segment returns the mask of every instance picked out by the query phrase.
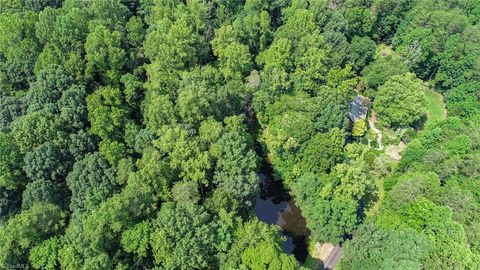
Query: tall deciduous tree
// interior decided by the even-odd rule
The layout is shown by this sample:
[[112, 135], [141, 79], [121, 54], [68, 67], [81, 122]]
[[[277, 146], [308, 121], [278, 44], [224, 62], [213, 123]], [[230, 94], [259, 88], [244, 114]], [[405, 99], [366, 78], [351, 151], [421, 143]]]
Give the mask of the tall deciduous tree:
[[420, 80], [416, 78], [413, 74], [410, 73], [405, 75], [399, 75], [391, 77], [386, 83], [379, 88], [378, 92], [373, 104], [375, 111], [378, 113], [379, 119], [389, 126], [397, 127], [402, 126], [408, 126], [422, 119], [426, 115], [425, 94], [426, 88]]

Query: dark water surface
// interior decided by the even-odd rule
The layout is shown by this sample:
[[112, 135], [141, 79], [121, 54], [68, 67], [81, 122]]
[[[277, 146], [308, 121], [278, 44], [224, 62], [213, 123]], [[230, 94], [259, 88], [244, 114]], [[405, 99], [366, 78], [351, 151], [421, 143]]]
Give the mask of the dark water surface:
[[287, 239], [282, 248], [286, 253], [293, 254], [299, 262], [304, 262], [308, 254], [307, 245], [307, 240], [310, 233], [306, 226], [306, 222], [299, 209], [295, 204], [294, 198], [288, 192], [281, 181], [274, 181], [272, 167], [268, 164], [263, 164], [261, 171], [259, 175], [261, 179], [260, 192], [256, 199], [256, 203], [254, 211], [259, 220], [269, 224], [276, 224], [281, 228], [281, 232]]

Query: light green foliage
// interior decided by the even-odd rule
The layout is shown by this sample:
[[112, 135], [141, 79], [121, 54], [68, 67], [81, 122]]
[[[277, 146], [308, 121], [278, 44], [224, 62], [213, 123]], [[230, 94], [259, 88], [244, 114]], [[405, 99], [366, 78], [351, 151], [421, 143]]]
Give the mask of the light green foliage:
[[[425, 260], [424, 265], [430, 269], [441, 269], [446, 266], [450, 268], [465, 268], [469, 263], [471, 259], [471, 252], [468, 245], [465, 232], [460, 224], [452, 220], [452, 213], [450, 208], [437, 206], [433, 203], [425, 199], [421, 199], [402, 208], [395, 217], [400, 222], [397, 226], [405, 225], [414, 229], [428, 238], [434, 243], [430, 252]], [[380, 223], [381, 225], [392, 229], [393, 223]]]
[[394, 127], [405, 126], [409, 126], [425, 117], [426, 112], [425, 101], [425, 94], [426, 88], [421, 81], [416, 78], [413, 74], [408, 74], [401, 76], [392, 76], [384, 85], [380, 86], [373, 104], [375, 110], [378, 114], [381, 121], [390, 126]]
[[196, 204], [199, 202], [200, 198], [198, 187], [195, 182], [177, 182], [172, 188], [172, 195], [174, 200], [178, 205], [187, 204]]
[[270, 243], [266, 242], [260, 242], [255, 248], [249, 247], [242, 255], [242, 259], [243, 265], [249, 269], [292, 269], [292, 270], [297, 268], [297, 263], [294, 258], [283, 253], [279, 248], [274, 246]]
[[194, 267], [200, 267], [204, 268], [213, 263], [214, 245], [214, 240], [215, 226], [212, 222], [212, 217], [200, 207], [192, 205], [188, 205], [183, 207], [168, 203], [163, 205], [159, 212], [156, 222], [156, 228], [152, 234], [151, 239], [152, 250], [156, 265], [169, 269], [188, 269]]
[[166, 124], [172, 123], [176, 118], [174, 107], [174, 105], [167, 95], [154, 95], [145, 100], [145, 110], [144, 115], [145, 121], [147, 128], [153, 132], [155, 132], [159, 129]]
[[163, 135], [159, 140], [155, 142], [155, 146], [162, 152], [168, 152], [168, 159], [165, 160], [174, 171], [178, 172], [178, 177], [188, 180], [192, 180], [200, 184], [208, 185], [209, 181], [207, 177], [207, 174], [211, 167], [211, 158], [204, 144], [198, 143], [198, 139], [189, 135], [187, 131], [178, 127], [170, 128], [165, 127], [161, 132]]
[[235, 235], [235, 239], [233, 244], [227, 255], [227, 259], [222, 265], [222, 269], [240, 268], [245, 267], [248, 269], [297, 269], [297, 263], [294, 258], [294, 257], [281, 253], [281, 245], [284, 240], [279, 235], [276, 227], [267, 225], [256, 220], [253, 220], [242, 225], [237, 231]]
[[365, 120], [363, 119], [359, 119], [353, 124], [352, 131], [352, 136], [357, 137], [363, 137], [367, 129], [367, 125]]
[[105, 1], [103, 0], [92, 0], [88, 2], [88, 11], [92, 14], [93, 20], [92, 24], [100, 24], [105, 25], [111, 28], [125, 25], [126, 21], [126, 17], [129, 15], [129, 11], [122, 1], [110, 0]]
[[32, 248], [30, 252], [29, 259], [30, 262], [35, 269], [40, 269], [53, 270], [58, 267], [57, 259], [59, 246], [60, 246], [60, 239], [56, 237], [52, 237], [44, 241], [40, 244]]
[[179, 94], [177, 104], [178, 112], [180, 117], [185, 123], [192, 124], [197, 124], [206, 119], [208, 115], [212, 115], [212, 108], [208, 98], [208, 90], [202, 86], [198, 87], [188, 86], [182, 90]]
[[425, 124], [425, 126], [427, 126], [435, 122], [443, 120], [447, 117], [447, 112], [445, 107], [444, 98], [441, 94], [431, 89], [427, 89], [425, 97], [426, 97], [426, 102], [425, 100], [427, 111], [427, 120]]
[[152, 224], [148, 220], [137, 224], [131, 228], [123, 232], [122, 235], [121, 243], [124, 249], [128, 252], [137, 254], [140, 257], [146, 257], [149, 246], [150, 240], [150, 236], [152, 232]]
[[43, 110], [31, 113], [30, 113], [16, 119], [12, 124], [12, 128], [11, 133], [22, 154], [24, 154], [47, 141], [54, 141], [61, 138], [57, 137], [62, 135], [62, 131], [55, 121], [55, 115], [47, 110]]
[[104, 82], [115, 85], [120, 80], [120, 72], [125, 63], [125, 53], [121, 46], [121, 33], [117, 31], [110, 32], [104, 25], [97, 25], [90, 32], [86, 39], [85, 47], [87, 64], [86, 65], [86, 78], [92, 78], [98, 74], [103, 74], [102, 77]]
[[226, 78], [235, 78], [244, 75], [248, 74], [250, 70], [252, 65], [251, 60], [251, 56], [246, 46], [238, 43], [232, 43], [226, 47], [218, 57], [223, 73]]
[[117, 141], [104, 140], [100, 142], [99, 147], [99, 151], [106, 160], [112, 165], [116, 165], [119, 161], [120, 160], [126, 156], [126, 148], [124, 144], [118, 141]]
[[435, 198], [440, 190], [440, 181], [437, 175], [433, 173], [409, 173], [403, 175], [399, 177], [396, 184], [389, 193], [387, 197], [391, 200], [390, 207], [397, 208], [420, 199], [423, 198]]
[[48, 7], [39, 12], [38, 16], [38, 20], [35, 25], [35, 35], [38, 40], [41, 44], [45, 44], [47, 41], [51, 39], [53, 31], [54, 31], [55, 23], [56, 20], [58, 15], [58, 10], [50, 7]]
[[447, 151], [454, 155], [457, 154], [465, 154], [471, 151], [472, 143], [472, 142], [469, 136], [465, 135], [458, 135], [453, 138], [448, 142], [446, 143], [445, 147]]
[[91, 124], [90, 132], [101, 137], [103, 139], [113, 139], [118, 138], [123, 135], [121, 130], [127, 121], [129, 111], [127, 106], [125, 105], [119, 88], [109, 87], [102, 87], [87, 97], [88, 119]]
[[46, 239], [51, 235], [57, 233], [64, 225], [66, 214], [58, 207], [50, 204], [40, 203], [27, 210], [23, 211], [10, 219], [0, 227], [0, 263], [3, 265], [12, 265], [25, 262], [31, 247], [41, 243], [41, 241]]

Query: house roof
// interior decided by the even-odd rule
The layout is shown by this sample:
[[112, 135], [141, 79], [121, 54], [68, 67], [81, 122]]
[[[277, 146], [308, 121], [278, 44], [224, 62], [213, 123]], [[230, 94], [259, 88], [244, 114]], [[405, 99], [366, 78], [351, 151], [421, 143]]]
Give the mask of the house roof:
[[360, 96], [356, 96], [356, 98], [351, 102], [350, 103], [350, 107], [349, 118], [354, 122], [359, 119], [366, 119], [368, 110], [368, 106], [366, 105], [368, 102], [368, 98], [367, 98]]

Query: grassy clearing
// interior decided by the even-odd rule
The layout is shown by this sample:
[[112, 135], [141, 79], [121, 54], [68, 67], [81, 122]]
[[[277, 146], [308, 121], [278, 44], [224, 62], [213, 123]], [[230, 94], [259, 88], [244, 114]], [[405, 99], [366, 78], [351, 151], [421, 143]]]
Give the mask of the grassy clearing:
[[443, 98], [443, 96], [437, 92], [429, 88], [426, 92], [426, 96], [427, 118], [427, 122], [426, 120], [425, 126], [427, 126], [439, 121], [440, 121], [446, 118], [446, 113], [445, 104]]

